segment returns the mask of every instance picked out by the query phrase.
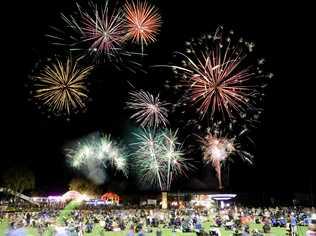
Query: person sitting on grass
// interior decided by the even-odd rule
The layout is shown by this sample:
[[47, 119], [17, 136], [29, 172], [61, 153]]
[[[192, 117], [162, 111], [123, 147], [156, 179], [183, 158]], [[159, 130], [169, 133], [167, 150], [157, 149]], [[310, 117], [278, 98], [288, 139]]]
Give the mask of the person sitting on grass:
[[316, 214], [312, 214], [311, 218], [310, 223], [308, 226], [308, 231], [306, 232], [306, 236], [316, 236]]
[[250, 230], [249, 225], [245, 225], [242, 233], [242, 236], [250, 236]]
[[234, 230], [232, 235], [235, 236], [242, 236], [242, 233], [237, 229]]
[[211, 230], [210, 228], [210, 232], [209, 235], [212, 236], [221, 236], [221, 233], [219, 229], [217, 228], [212, 228]]
[[282, 215], [279, 220], [279, 223], [280, 227], [286, 227], [286, 221], [284, 217]]
[[273, 215], [271, 218], [271, 221], [272, 227], [276, 227], [279, 226], [279, 223]]
[[194, 226], [196, 231], [199, 232], [201, 229], [202, 231], [202, 225], [200, 221], [201, 220], [197, 220]]
[[218, 214], [215, 219], [215, 222], [218, 227], [221, 227], [222, 225], [222, 220], [220, 216]]
[[226, 222], [225, 222], [224, 226], [225, 230], [231, 230], [233, 228], [234, 224], [234, 222], [232, 221], [228, 221]]
[[254, 229], [252, 233], [252, 236], [264, 236], [264, 235], [260, 233], [258, 229]]
[[266, 222], [265, 222], [263, 226], [263, 229], [264, 233], [270, 233], [271, 229], [270, 225]]
[[208, 236], [208, 233], [206, 232], [202, 229], [201, 230], [196, 232], [196, 235], [199, 236]]

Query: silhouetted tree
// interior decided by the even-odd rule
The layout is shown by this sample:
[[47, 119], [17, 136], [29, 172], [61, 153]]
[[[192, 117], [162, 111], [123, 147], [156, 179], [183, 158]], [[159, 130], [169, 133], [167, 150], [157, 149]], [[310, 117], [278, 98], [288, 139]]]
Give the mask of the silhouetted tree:
[[35, 177], [32, 171], [29, 169], [25, 167], [13, 167], [8, 169], [3, 173], [2, 178], [4, 186], [5, 187], [10, 189], [19, 193], [22, 193], [26, 190], [31, 190], [35, 188]]
[[101, 187], [93, 183], [86, 179], [82, 178], [74, 178], [70, 181], [69, 186], [69, 190], [78, 191], [78, 192], [92, 196], [97, 196], [102, 194], [102, 190]]

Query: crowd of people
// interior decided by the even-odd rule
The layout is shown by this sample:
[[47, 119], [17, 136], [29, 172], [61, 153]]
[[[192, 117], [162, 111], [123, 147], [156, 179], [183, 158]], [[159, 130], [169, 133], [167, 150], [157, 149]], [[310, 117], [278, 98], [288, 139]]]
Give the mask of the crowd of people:
[[[283, 227], [288, 235], [294, 236], [299, 234], [303, 236], [302, 232], [299, 232], [299, 226], [303, 226], [310, 227], [306, 234], [310, 236], [316, 235], [316, 217], [314, 208], [286, 207], [262, 208], [235, 207], [233, 208], [226, 208], [219, 211], [218, 212], [215, 217], [215, 225], [219, 227], [223, 227], [228, 230], [233, 230], [235, 233], [235, 235], [243, 235], [247, 236], [252, 235], [261, 235], [264, 233], [270, 233], [272, 227]], [[254, 223], [257, 225], [262, 225], [262, 233], [258, 229], [254, 229], [251, 233], [248, 225]]]
[[[300, 235], [299, 226], [306, 226], [310, 228], [305, 235], [312, 236], [316, 236], [316, 211], [312, 208], [292, 208], [286, 207], [282, 208], [278, 207], [274, 208], [254, 208], [231, 206], [222, 208], [217, 208], [207, 209], [186, 207], [182, 209], [174, 209], [164, 210], [156, 208], [141, 209], [122, 207], [96, 206], [90, 206], [83, 204], [78, 208], [66, 208], [63, 210], [64, 205], [45, 205], [37, 207], [18, 206], [15, 211], [0, 211], [0, 221], [8, 225], [6, 232], [6, 236], [23, 235], [27, 227], [31, 227], [37, 231], [38, 235], [42, 235], [46, 232], [51, 232], [51, 235], [62, 236], [80, 236], [97, 230], [98, 235], [105, 235], [109, 231], [121, 231], [122, 235], [135, 236], [142, 236], [155, 231], [155, 235], [163, 235], [164, 229], [169, 229], [175, 236], [177, 232], [194, 232], [199, 235], [221, 236], [220, 227], [230, 231], [235, 236], [260, 236], [271, 232], [271, 227], [283, 227], [289, 236]], [[249, 224], [255, 224], [258, 229], [250, 229]]]

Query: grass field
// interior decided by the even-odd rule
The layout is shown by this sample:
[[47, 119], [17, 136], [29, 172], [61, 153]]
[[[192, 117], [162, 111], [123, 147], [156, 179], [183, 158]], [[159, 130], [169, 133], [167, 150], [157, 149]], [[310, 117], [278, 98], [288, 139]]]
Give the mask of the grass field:
[[[127, 235], [127, 231], [117, 232], [102, 232], [101, 228], [95, 227], [94, 231], [92, 233], [86, 234], [84, 235], [91, 236], [125, 236]], [[197, 234], [193, 233], [185, 233], [177, 232], [174, 234], [168, 229], [164, 229], [162, 232], [162, 236], [194, 236]], [[270, 234], [265, 234], [268, 236], [268, 235], [273, 236], [271, 235], [278, 236], [285, 236], [286, 232], [284, 228], [272, 228], [272, 230]], [[8, 225], [7, 223], [4, 223], [0, 224], [0, 236], [4, 236]], [[28, 236], [35, 236], [39, 235], [36, 231], [35, 229], [29, 228], [26, 230]], [[305, 235], [307, 228], [305, 227], [299, 227], [298, 230], [299, 236], [305, 236]], [[232, 235], [232, 231], [227, 231], [223, 229], [221, 229], [222, 236], [230, 236]], [[262, 225], [252, 224], [250, 224], [250, 228], [252, 229], [256, 228], [260, 230], [262, 229]], [[149, 236], [156, 236], [156, 231], [158, 230], [154, 228], [152, 233], [147, 233], [144, 235]], [[203, 226], [205, 230], [209, 231], [208, 230], [210, 227], [210, 223], [205, 223]], [[43, 235], [48, 236], [52, 236], [54, 235], [50, 232], [48, 231]]]

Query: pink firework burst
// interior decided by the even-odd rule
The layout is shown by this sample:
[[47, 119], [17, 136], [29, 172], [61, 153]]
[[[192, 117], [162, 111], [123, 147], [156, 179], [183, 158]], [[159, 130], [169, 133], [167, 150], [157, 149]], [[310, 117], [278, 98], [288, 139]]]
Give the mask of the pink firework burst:
[[147, 91], [142, 90], [138, 91], [133, 91], [129, 93], [130, 97], [127, 103], [128, 108], [134, 111], [134, 114], [130, 118], [135, 118], [137, 122], [141, 124], [142, 127], [157, 127], [161, 125], [165, 127], [168, 123], [167, 119], [168, 115], [167, 103], [160, 100], [159, 95], [155, 97]]
[[77, 3], [77, 11], [72, 15], [68, 15], [62, 14], [61, 16], [65, 25], [61, 30], [53, 26], [54, 33], [46, 36], [56, 45], [69, 46], [72, 51], [83, 51], [88, 53], [97, 57], [105, 56], [113, 58], [119, 54], [122, 54], [123, 48], [123, 44], [126, 38], [126, 30], [124, 24], [125, 21], [122, 10], [114, 8], [110, 8], [107, 1], [105, 5], [99, 6], [91, 2], [90, 2], [87, 7], [82, 7]]
[[185, 94], [187, 103], [196, 105], [202, 119], [207, 113], [213, 118], [216, 116], [221, 119], [228, 117], [230, 119], [243, 116], [245, 113], [253, 112], [257, 109], [256, 103], [263, 94], [260, 90], [264, 87], [265, 79], [269, 77], [264, 74], [261, 66], [265, 60], [264, 59], [251, 61], [252, 57], [249, 55], [253, 50], [254, 44], [241, 39], [233, 40], [233, 31], [229, 35], [224, 37], [220, 28], [213, 34], [205, 35], [197, 40], [193, 39], [192, 41], [186, 43], [187, 47], [186, 54], [180, 53], [184, 58], [181, 66], [172, 66], [180, 75], [183, 83], [182, 87], [186, 89]]
[[206, 162], [210, 162], [212, 163], [216, 161], [224, 161], [228, 158], [231, 153], [235, 151], [234, 142], [234, 140], [223, 137], [217, 137], [217, 136], [210, 133], [208, 133], [205, 138], [202, 142], [204, 145], [203, 150], [204, 148], [204, 159]]
[[253, 75], [249, 68], [238, 70], [237, 68], [241, 62], [242, 58], [239, 53], [236, 54], [226, 49], [222, 56], [220, 47], [216, 49], [208, 54], [203, 56], [201, 60], [198, 61], [198, 64], [192, 64], [193, 73], [189, 81], [192, 102], [200, 104], [198, 108], [203, 115], [210, 110], [212, 115], [216, 112], [225, 113], [232, 117], [232, 109], [239, 112], [242, 111], [244, 106], [247, 106], [248, 98], [252, 93], [252, 89], [246, 83]]
[[235, 151], [234, 143], [233, 140], [225, 138], [217, 137], [217, 136], [210, 133], [208, 133], [202, 141], [203, 147], [203, 157], [204, 161], [208, 163], [210, 162], [214, 168], [215, 169], [219, 184], [219, 189], [223, 188], [221, 176], [221, 162], [226, 160], [229, 156], [231, 153]]
[[155, 42], [161, 25], [161, 18], [159, 14], [157, 9], [153, 6], [149, 5], [146, 1], [141, 2], [137, 0], [137, 3], [132, 2], [130, 3], [126, 3], [124, 8], [126, 17], [127, 24], [126, 29], [127, 27], [127, 36], [135, 42], [141, 45], [143, 49], [143, 45], [147, 45], [150, 43]]
[[96, 4], [93, 8], [93, 14], [83, 11], [79, 7], [81, 15], [80, 24], [81, 22], [80, 30], [82, 34], [83, 41], [89, 42], [91, 52], [96, 52], [100, 54], [108, 54], [113, 55], [121, 46], [124, 41], [125, 36], [124, 21], [122, 15], [120, 11], [114, 11], [110, 13], [107, 3], [104, 8], [99, 10]]
[[[242, 160], [252, 164], [253, 157], [250, 153], [246, 151], [241, 149], [241, 146], [238, 141], [236, 137], [229, 138], [228, 136], [223, 135], [217, 129], [212, 132], [208, 132], [204, 138], [200, 138], [200, 142], [202, 143], [203, 159], [206, 163], [211, 163], [214, 168], [215, 169], [219, 184], [219, 188], [223, 188], [221, 176], [221, 164], [229, 159], [230, 156], [233, 155], [239, 156]], [[241, 133], [238, 135], [240, 136], [243, 134]]]

